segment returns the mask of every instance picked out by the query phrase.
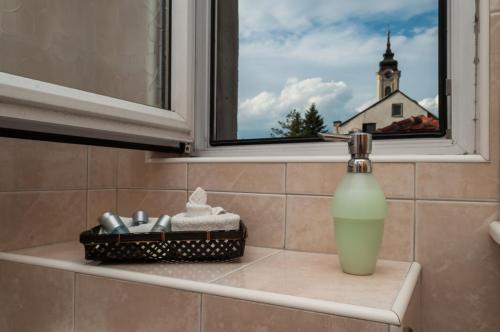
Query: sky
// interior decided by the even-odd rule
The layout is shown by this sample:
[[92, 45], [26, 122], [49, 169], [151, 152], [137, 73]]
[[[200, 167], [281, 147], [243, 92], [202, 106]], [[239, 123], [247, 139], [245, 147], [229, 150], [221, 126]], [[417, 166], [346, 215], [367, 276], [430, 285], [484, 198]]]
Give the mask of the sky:
[[401, 70], [400, 90], [437, 115], [438, 91], [438, 0], [386, 0], [375, 2], [363, 0], [272, 0], [239, 0], [239, 38], [238, 139], [270, 137], [271, 127], [277, 127], [277, 122], [284, 119], [286, 114], [293, 109], [303, 112], [311, 103], [315, 102], [328, 127], [335, 120], [345, 120], [375, 102], [376, 90], [376, 73], [386, 47], [386, 35], [390, 25], [392, 50]]

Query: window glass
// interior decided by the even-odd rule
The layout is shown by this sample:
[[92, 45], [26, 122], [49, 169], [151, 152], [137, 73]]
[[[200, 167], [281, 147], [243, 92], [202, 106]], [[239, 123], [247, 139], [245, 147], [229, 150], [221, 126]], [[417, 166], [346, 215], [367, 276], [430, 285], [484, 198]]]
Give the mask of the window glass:
[[122, 0], [118, 1], [96, 0], [0, 0], [0, 71], [51, 83], [157, 107], [168, 107], [168, 14], [169, 0]]
[[392, 104], [392, 117], [403, 117], [403, 104]]
[[[444, 23], [440, 17], [444, 1], [432, 0], [385, 0], [376, 2], [329, 0], [302, 1], [296, 0], [219, 0], [214, 2], [217, 18], [215, 25], [215, 43], [212, 142], [316, 137], [318, 132], [331, 131], [334, 122], [336, 131], [344, 133], [365, 127], [382, 136], [412, 133], [435, 133], [444, 129], [439, 124], [440, 108], [440, 95], [444, 95], [440, 83], [444, 78], [445, 64], [439, 62], [440, 43], [446, 37], [440, 27]], [[400, 104], [401, 119], [393, 119], [393, 104]], [[411, 124], [404, 127], [392, 125], [395, 120]]]

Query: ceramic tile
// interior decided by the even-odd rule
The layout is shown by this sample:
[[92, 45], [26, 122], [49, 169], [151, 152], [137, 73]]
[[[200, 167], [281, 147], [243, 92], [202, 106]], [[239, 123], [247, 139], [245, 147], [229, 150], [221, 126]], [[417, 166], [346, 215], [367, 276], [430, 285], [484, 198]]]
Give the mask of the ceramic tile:
[[490, 4], [490, 8], [492, 12], [495, 11], [500, 11], [500, 0], [491, 0]]
[[252, 194], [243, 194], [217, 193], [209, 192], [208, 197], [208, 204], [215, 206], [221, 206], [228, 211], [239, 214], [244, 222], [248, 229], [248, 235], [247, 244], [252, 245], [265, 247], [280, 248], [284, 248], [285, 220], [285, 213], [286, 199], [284, 195]]
[[411, 263], [379, 260], [374, 274], [370, 276], [354, 276], [343, 273], [338, 262], [338, 257], [334, 255], [308, 253], [289, 251], [284, 251], [267, 258], [242, 270], [233, 273], [215, 282], [223, 285], [304, 297], [390, 310], [409, 269]]
[[59, 331], [64, 332], [73, 330], [73, 300], [74, 274], [71, 272], [4, 261], [0, 261], [0, 331]]
[[194, 189], [201, 186], [204, 190], [216, 191], [245, 192], [254, 193], [285, 193], [285, 164], [258, 164], [244, 163], [238, 164], [222, 163], [220, 164], [190, 164], [188, 174], [188, 189]]
[[219, 331], [237, 331], [241, 332], [268, 331], [278, 332], [309, 331], [322, 332], [320, 331], [349, 332], [387, 332], [387, 325], [376, 323], [305, 311], [258, 303], [208, 295], [203, 295], [202, 304], [202, 331], [206, 332]]
[[[346, 163], [289, 163], [287, 166], [287, 193], [296, 194], [304, 194], [325, 195], [332, 196], [335, 191], [337, 186], [346, 173]], [[386, 196], [390, 198], [414, 198], [414, 164], [386, 163], [378, 163], [374, 165], [374, 174], [382, 187]]]
[[86, 228], [86, 191], [65, 191], [61, 192], [34, 192], [0, 193], [0, 211], [2, 211], [2, 226], [0, 230], [0, 250], [10, 250], [52, 243], [77, 239], [80, 232]]
[[116, 190], [113, 189], [109, 190], [89, 190], [87, 194], [87, 229], [98, 225], [98, 219], [103, 213], [107, 211], [116, 212], [117, 208], [116, 203], [116, 197], [117, 195]]
[[422, 264], [422, 322], [424, 331], [500, 331], [500, 322], [497, 309], [500, 308], [500, 255], [500, 247], [489, 237], [488, 228], [490, 222], [498, 219], [498, 205], [494, 203], [448, 202], [432, 202], [422, 201], [417, 203], [416, 260]]
[[89, 146], [88, 172], [89, 180], [89, 188], [96, 189], [115, 189], [117, 184], [117, 170], [118, 150], [113, 148]]
[[115, 263], [109, 264], [97, 262], [86, 261], [84, 258], [84, 249], [83, 245], [76, 241], [18, 250], [14, 253], [30, 256], [61, 260], [68, 262], [87, 264], [98, 266], [105, 266], [109, 268], [155, 275], [183, 279], [204, 282], [209, 282], [219, 278], [227, 274], [271, 255], [276, 254], [280, 250], [246, 246], [244, 256], [235, 260], [223, 262], [178, 262], [172, 263], [168, 262], [156, 263], [129, 263], [123, 264]]
[[325, 252], [332, 253], [336, 252], [334, 237], [334, 227], [330, 211], [331, 207], [331, 197], [303, 196], [287, 195], [286, 222], [286, 241], [285, 246], [287, 249], [316, 252]]
[[184, 212], [187, 199], [186, 191], [153, 190], [123, 190], [119, 189], [117, 193], [117, 209], [119, 214], [123, 216], [131, 216], [136, 210], [144, 210], [148, 212], [151, 217], [156, 217], [162, 214], [167, 214], [171, 216], [180, 212]]
[[472, 163], [468, 164], [460, 163], [417, 163], [416, 174], [416, 195], [418, 199], [441, 199], [464, 200], [477, 200], [479, 201], [498, 200], [500, 193], [500, 184], [498, 174], [498, 163]]
[[41, 190], [84, 189], [87, 187], [87, 147], [78, 145], [47, 142], [6, 138], [0, 138], [0, 191]]
[[412, 296], [403, 319], [403, 327], [410, 327], [413, 332], [422, 332], [421, 311], [422, 304], [421, 299], [421, 282], [420, 278], [416, 285]]
[[146, 152], [133, 150], [119, 150], [118, 188], [136, 188], [159, 189], [186, 189], [187, 185], [187, 164], [171, 163], [152, 163], [146, 161]]
[[75, 311], [75, 331], [81, 332], [88, 331], [199, 331], [200, 321], [200, 308], [201, 294], [194, 293], [167, 288], [78, 274], [76, 278]]
[[[286, 244], [286, 248], [296, 250], [317, 252], [332, 253], [336, 252], [334, 237], [334, 228], [330, 210], [331, 208], [331, 197], [303, 196], [288, 195], [287, 201]], [[379, 256], [380, 258], [407, 261], [411, 261], [413, 256], [413, 225], [414, 205], [413, 201], [399, 200], [388, 200], [388, 215], [385, 221], [384, 235]]]

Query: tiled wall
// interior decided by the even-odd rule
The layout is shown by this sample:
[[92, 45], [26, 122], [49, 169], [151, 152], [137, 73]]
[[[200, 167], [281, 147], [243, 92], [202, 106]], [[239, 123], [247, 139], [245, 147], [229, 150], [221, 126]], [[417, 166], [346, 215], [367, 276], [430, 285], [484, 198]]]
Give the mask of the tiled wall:
[[[209, 191], [209, 203], [240, 213], [250, 230], [249, 245], [321, 252], [336, 252], [332, 238], [333, 230], [329, 212], [330, 197], [345, 172], [345, 165], [332, 163], [218, 164], [174, 164], [146, 163], [144, 152], [1, 138], [0, 143], [0, 206], [2, 225], [0, 229], [0, 251], [76, 239], [80, 231], [96, 224], [96, 217], [105, 210], [114, 210], [126, 215], [142, 207], [152, 215], [162, 213], [173, 214], [182, 210], [190, 191], [199, 186]], [[487, 229], [489, 222], [499, 218], [500, 178], [500, 1], [494, 0], [491, 4], [491, 106], [490, 119], [491, 163], [477, 164], [433, 163], [396, 163], [375, 165], [375, 175], [380, 182], [388, 198], [389, 208], [381, 257], [399, 260], [416, 260], [423, 264], [421, 309], [423, 331], [500, 331], [499, 309], [500, 305], [500, 247], [489, 238]], [[206, 301], [224, 301], [214, 298]]]

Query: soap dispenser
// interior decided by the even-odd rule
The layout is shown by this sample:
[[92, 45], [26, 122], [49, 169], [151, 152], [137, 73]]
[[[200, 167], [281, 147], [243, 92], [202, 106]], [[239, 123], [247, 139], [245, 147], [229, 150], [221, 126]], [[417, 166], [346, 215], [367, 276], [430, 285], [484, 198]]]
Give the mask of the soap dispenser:
[[347, 172], [335, 191], [332, 201], [332, 214], [334, 221], [336, 247], [342, 269], [346, 273], [356, 275], [370, 275], [374, 273], [379, 250], [382, 241], [385, 217], [387, 213], [387, 204], [382, 190], [372, 173], [372, 165], [369, 158], [372, 148], [372, 135], [355, 129], [347, 135], [335, 134], [319, 134], [325, 141], [344, 141], [348, 143], [348, 147], [351, 158], [348, 163]]

